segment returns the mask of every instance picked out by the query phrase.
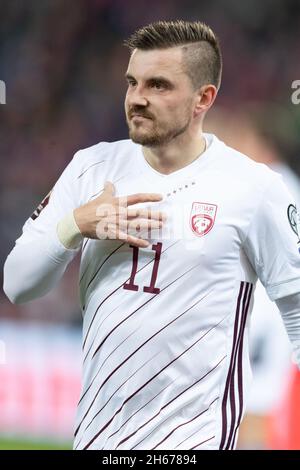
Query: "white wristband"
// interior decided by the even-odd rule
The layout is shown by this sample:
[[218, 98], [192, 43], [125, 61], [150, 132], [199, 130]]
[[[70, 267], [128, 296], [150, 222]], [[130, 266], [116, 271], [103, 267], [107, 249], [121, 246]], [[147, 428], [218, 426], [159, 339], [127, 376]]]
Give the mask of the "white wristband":
[[83, 237], [75, 220], [73, 211], [66, 215], [62, 220], [58, 222], [57, 227], [57, 234], [60, 241], [67, 249], [75, 249], [79, 246], [83, 239]]

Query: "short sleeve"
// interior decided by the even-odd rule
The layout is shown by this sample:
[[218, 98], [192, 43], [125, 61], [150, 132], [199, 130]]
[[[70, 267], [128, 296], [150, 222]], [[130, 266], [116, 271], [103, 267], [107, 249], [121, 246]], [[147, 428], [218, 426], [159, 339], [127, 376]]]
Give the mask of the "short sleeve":
[[300, 262], [299, 219], [295, 203], [289, 191], [283, 182], [281, 176], [274, 173], [261, 201], [251, 221], [247, 236], [244, 245], [245, 252], [257, 275], [264, 286], [270, 299], [273, 301], [300, 291]]

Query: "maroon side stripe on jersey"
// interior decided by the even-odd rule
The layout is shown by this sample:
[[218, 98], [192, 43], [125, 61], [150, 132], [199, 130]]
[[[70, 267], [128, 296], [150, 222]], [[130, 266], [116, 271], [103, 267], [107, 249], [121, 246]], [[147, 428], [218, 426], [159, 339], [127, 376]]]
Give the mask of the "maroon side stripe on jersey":
[[[234, 398], [234, 388], [230, 387], [231, 384], [234, 384], [234, 376], [235, 360], [236, 356], [242, 328], [243, 324], [243, 314], [245, 309], [247, 294], [249, 289], [250, 283], [241, 282], [237, 302], [235, 321], [234, 327], [233, 342], [232, 347], [231, 358], [226, 381], [223, 399], [222, 404], [222, 433], [221, 438], [220, 449], [224, 449], [227, 435], [228, 422], [227, 419], [227, 406], [229, 391], [231, 391], [231, 397], [232, 399], [231, 404], [231, 408], [233, 408]], [[241, 302], [243, 302], [243, 308], [241, 308]], [[232, 394], [233, 389], [233, 396]]]
[[243, 404], [242, 383], [242, 373], [241, 368], [242, 354], [242, 350], [244, 334], [247, 316], [252, 290], [252, 285], [248, 284], [246, 287], [245, 294], [243, 300], [243, 305], [241, 326], [234, 359], [233, 372], [230, 388], [230, 395], [231, 417], [231, 422], [229, 434], [225, 450], [228, 450], [234, 446], [234, 440], [232, 441], [233, 434], [236, 421], [236, 413], [235, 386], [235, 380], [236, 370], [238, 367], [238, 390], [239, 394], [238, 396], [239, 414], [240, 416]]
[[[239, 350], [238, 357], [238, 388], [239, 396], [240, 408], [238, 418], [233, 437], [231, 448], [233, 448], [235, 442], [237, 431], [239, 427], [241, 421], [243, 409], [243, 377], [242, 370], [243, 352], [244, 330], [243, 333]], [[246, 320], [250, 302], [251, 297], [253, 289], [253, 285], [251, 285], [250, 291], [246, 307], [245, 324]], [[245, 330], [245, 326], [244, 324], [244, 328]]]
[[223, 448], [225, 441], [227, 429], [227, 414], [226, 410], [230, 379], [232, 371], [233, 361], [234, 350], [235, 350], [238, 331], [239, 316], [241, 299], [243, 292], [244, 286], [244, 282], [241, 282], [240, 287], [237, 303], [236, 313], [235, 320], [234, 328], [233, 343], [230, 363], [227, 377], [225, 387], [223, 399], [222, 404], [222, 434], [221, 438], [220, 449], [224, 449]]

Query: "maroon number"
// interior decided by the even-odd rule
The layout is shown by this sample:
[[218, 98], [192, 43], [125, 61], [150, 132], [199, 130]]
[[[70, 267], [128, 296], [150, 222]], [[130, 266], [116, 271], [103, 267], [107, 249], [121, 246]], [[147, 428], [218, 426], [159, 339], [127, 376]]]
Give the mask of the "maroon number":
[[[150, 286], [144, 286], [143, 291], [148, 293], [157, 294], [160, 292], [160, 288], [155, 287], [155, 283], [157, 278], [158, 270], [159, 263], [162, 249], [162, 243], [158, 242], [157, 244], [153, 244], [151, 249], [155, 251], [155, 257], [154, 264], [151, 277]], [[124, 283], [123, 288], [129, 290], [138, 291], [139, 286], [134, 283], [135, 276], [137, 272], [139, 248], [131, 245], [130, 246], [133, 250], [133, 262], [131, 274], [129, 282]]]
[[137, 271], [138, 263], [138, 254], [139, 248], [134, 246], [130, 245], [131, 248], [133, 248], [133, 262], [131, 274], [130, 278], [129, 283], [124, 283], [123, 288], [127, 290], [138, 291], [139, 286], [134, 284], [134, 279]]
[[155, 287], [155, 283], [157, 278], [158, 271], [158, 267], [160, 259], [161, 254], [162, 244], [161, 242], [156, 243], [158, 244], [153, 244], [152, 246], [152, 250], [155, 250], [155, 256], [154, 265], [153, 267], [151, 279], [150, 286], [145, 286], [143, 289], [144, 292], [153, 293], [153, 294], [157, 294], [160, 292], [160, 288]]

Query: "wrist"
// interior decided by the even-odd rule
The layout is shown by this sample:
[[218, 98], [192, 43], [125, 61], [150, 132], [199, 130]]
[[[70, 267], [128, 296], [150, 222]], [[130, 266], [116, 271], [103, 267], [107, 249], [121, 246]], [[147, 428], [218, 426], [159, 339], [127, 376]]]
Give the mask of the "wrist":
[[79, 246], [83, 239], [83, 236], [76, 222], [74, 215], [74, 210], [68, 214], [62, 219], [58, 222], [57, 227], [57, 234], [60, 241], [67, 249], [75, 249]]

